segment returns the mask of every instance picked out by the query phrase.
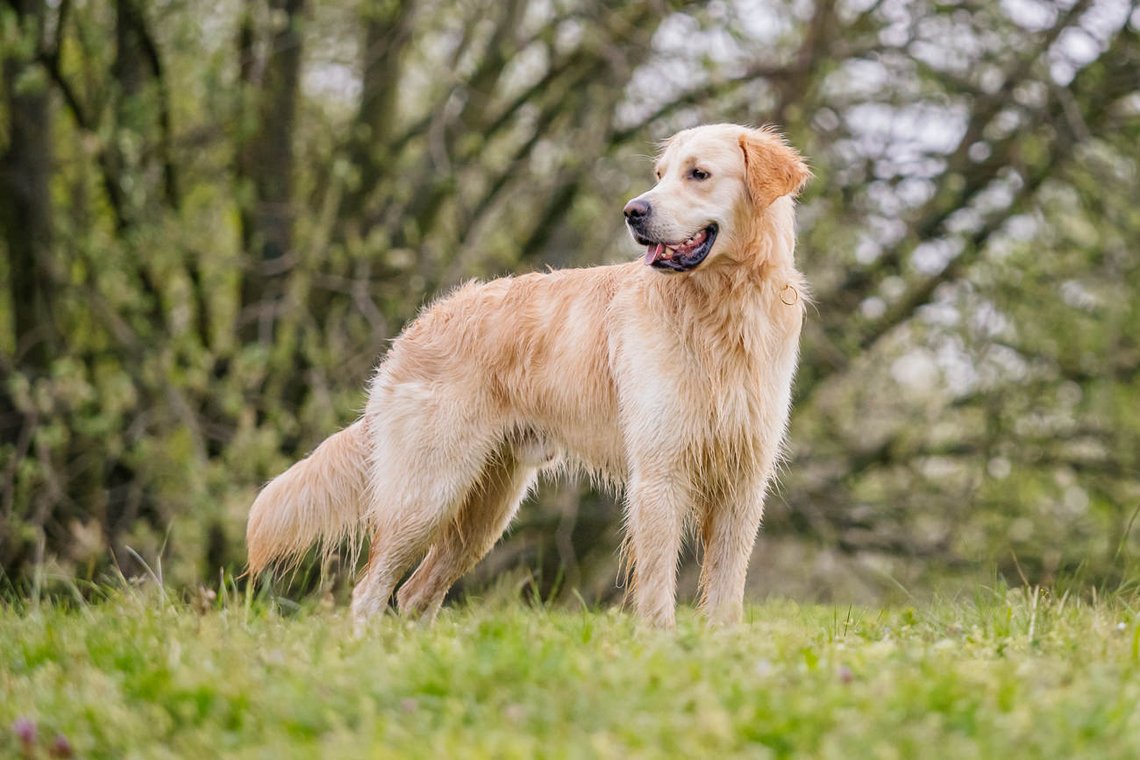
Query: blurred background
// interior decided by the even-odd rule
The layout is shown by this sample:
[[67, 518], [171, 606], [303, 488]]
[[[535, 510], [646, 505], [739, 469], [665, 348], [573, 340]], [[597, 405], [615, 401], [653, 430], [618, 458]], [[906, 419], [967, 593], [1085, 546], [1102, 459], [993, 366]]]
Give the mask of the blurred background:
[[[777, 124], [809, 159], [817, 177], [801, 199], [798, 263], [815, 286], [795, 393], [790, 452], [752, 561], [752, 594], [860, 602], [1001, 575], [1014, 584], [1069, 578], [1110, 585], [1136, 578], [1140, 476], [1140, 10], [1128, 0], [930, 2], [926, 0], [728, 0], [708, 3], [485, 0], [222, 0], [0, 0], [0, 566], [9, 589], [156, 571], [172, 586], [210, 584], [243, 568], [245, 515], [258, 487], [357, 415], [376, 359], [422, 305], [466, 278], [627, 260], [639, 254], [622, 229], [622, 203], [649, 186], [655, 142], [680, 128], [716, 121]], [[615, 598], [620, 506], [585, 483], [545, 484], [523, 509], [511, 534], [464, 584], [468, 590], [508, 578], [553, 597], [576, 588], [587, 601]], [[694, 587], [691, 550], [683, 588]]]

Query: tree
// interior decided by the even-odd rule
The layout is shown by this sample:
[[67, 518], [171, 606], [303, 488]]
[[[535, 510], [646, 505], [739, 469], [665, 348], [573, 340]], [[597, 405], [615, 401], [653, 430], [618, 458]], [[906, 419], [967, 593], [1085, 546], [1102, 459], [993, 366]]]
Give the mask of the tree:
[[[986, 563], [1039, 580], [1082, 567], [1102, 581], [1129, 575], [1135, 492], [1138, 274], [1131, 258], [1140, 230], [1131, 202], [1137, 185], [1137, 5], [1083, 0], [1055, 7], [883, 2], [556, 3], [244, 0], [207, 7], [191, 3], [50, 4], [7, 0], [4, 17], [2, 246], [7, 302], [0, 304], [3, 433], [0, 475], [8, 538], [0, 554], [10, 578], [26, 577], [37, 565], [36, 540], [62, 572], [89, 575], [135, 551], [182, 583], [241, 568], [243, 521], [255, 487], [357, 413], [364, 383], [389, 340], [426, 300], [469, 277], [628, 258], [620, 208], [648, 183], [653, 140], [705, 121], [777, 122], [811, 159], [817, 177], [801, 204], [801, 262], [815, 288], [793, 418], [792, 449], [760, 549], [800, 567], [822, 555], [868, 591], [882, 586], [881, 567], [906, 582], [927, 567], [962, 571]], [[483, 571], [537, 567], [547, 587], [561, 576], [596, 595], [611, 594], [619, 510], [611, 496], [574, 486], [545, 489]]]

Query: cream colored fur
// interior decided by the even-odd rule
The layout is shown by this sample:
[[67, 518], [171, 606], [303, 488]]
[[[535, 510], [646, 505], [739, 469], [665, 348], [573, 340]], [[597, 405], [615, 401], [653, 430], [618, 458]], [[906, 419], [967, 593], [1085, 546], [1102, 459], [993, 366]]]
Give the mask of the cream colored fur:
[[[256, 573], [275, 560], [296, 556], [320, 540], [326, 547], [366, 530], [372, 539], [369, 562], [353, 594], [353, 613], [360, 623], [386, 608], [400, 578], [418, 561], [420, 566], [397, 594], [401, 612], [434, 616], [450, 586], [488, 552], [509, 524], [539, 472], [571, 465], [625, 489], [627, 558], [632, 567], [632, 593], [638, 614], [658, 626], [674, 622], [677, 566], [685, 524], [695, 523], [702, 544], [701, 607], [714, 623], [739, 621], [747, 566], [786, 431], [807, 284], [793, 266], [795, 195], [810, 175], [797, 154], [771, 131], [713, 124], [671, 137], [657, 162], [658, 184], [640, 198], [652, 205], [663, 240], [681, 241], [713, 222], [720, 232], [707, 258], [692, 272], [663, 274], [640, 262], [529, 275], [466, 285], [426, 309], [396, 340], [375, 374], [362, 420], [336, 435], [265, 488], [253, 506], [248, 529], [250, 568]], [[694, 180], [694, 166], [709, 176]]]
[[298, 462], [268, 484], [260, 493], [251, 509], [247, 527], [248, 560], [251, 573], [258, 574], [274, 561], [298, 559], [300, 554], [319, 541], [324, 554], [333, 551], [343, 542], [355, 543], [362, 533], [366, 509], [368, 447], [362, 420], [326, 439], [309, 457]]

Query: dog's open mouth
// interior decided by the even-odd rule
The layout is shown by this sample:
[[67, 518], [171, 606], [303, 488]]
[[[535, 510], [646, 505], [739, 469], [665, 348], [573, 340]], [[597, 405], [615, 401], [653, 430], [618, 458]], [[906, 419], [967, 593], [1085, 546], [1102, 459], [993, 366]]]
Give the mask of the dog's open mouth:
[[636, 241], [646, 246], [645, 263], [660, 270], [680, 272], [689, 271], [697, 267], [708, 255], [714, 243], [718, 231], [716, 224], [712, 224], [680, 243], [669, 243], [650, 240], [639, 235]]

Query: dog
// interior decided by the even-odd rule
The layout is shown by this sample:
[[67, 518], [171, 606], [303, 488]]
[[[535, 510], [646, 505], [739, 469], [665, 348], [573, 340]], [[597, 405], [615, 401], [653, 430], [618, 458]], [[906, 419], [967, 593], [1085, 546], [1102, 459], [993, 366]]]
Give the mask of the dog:
[[578, 468], [624, 492], [624, 554], [636, 613], [655, 627], [675, 625], [677, 570], [685, 532], [692, 525], [703, 549], [698, 606], [714, 625], [740, 622], [748, 563], [762, 518], [764, 499], [784, 448], [807, 286], [794, 264], [794, 198], [812, 175], [799, 154], [773, 129], [720, 124], [684, 130], [665, 141], [655, 164], [656, 185], [623, 208], [628, 230], [645, 252], [635, 261], [608, 266], [535, 273], [464, 285], [428, 307], [400, 333], [375, 373], [363, 415], [263, 488], [252, 507], [247, 528], [249, 569], [255, 575], [318, 544], [328, 553], [347, 540], [371, 537], [369, 560], [353, 592], [352, 613], [358, 627], [387, 608], [401, 578], [419, 562], [396, 596], [399, 613], [434, 618], [449, 588], [489, 552], [511, 522], [539, 473]]

